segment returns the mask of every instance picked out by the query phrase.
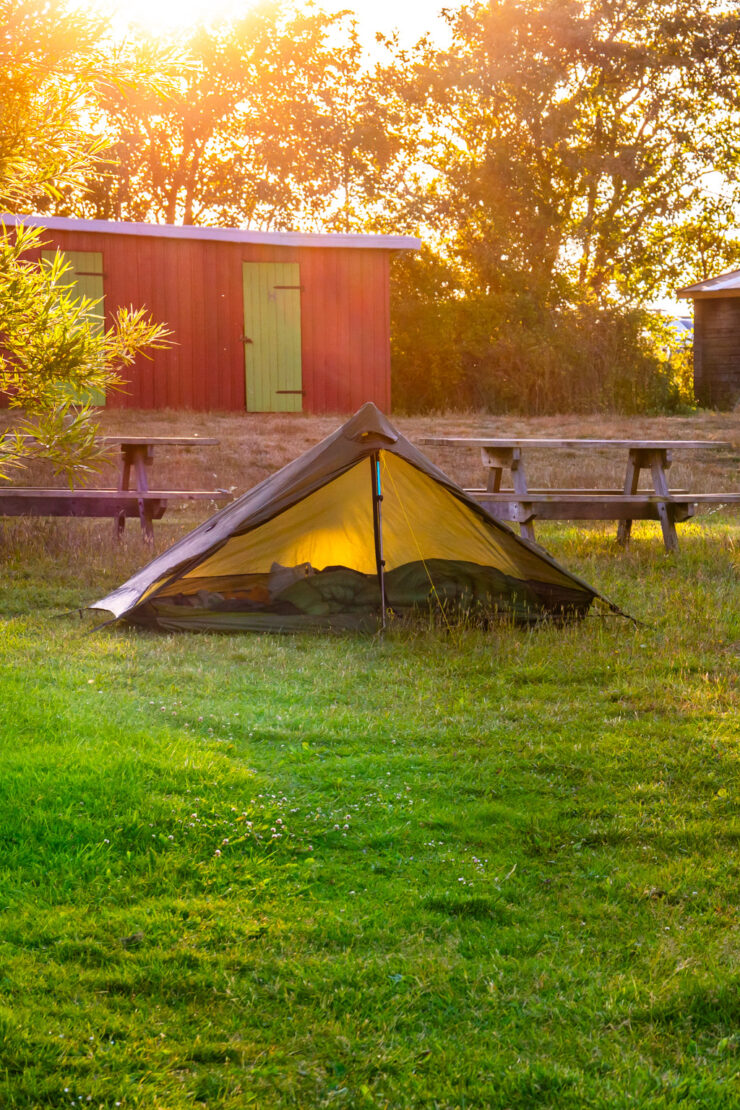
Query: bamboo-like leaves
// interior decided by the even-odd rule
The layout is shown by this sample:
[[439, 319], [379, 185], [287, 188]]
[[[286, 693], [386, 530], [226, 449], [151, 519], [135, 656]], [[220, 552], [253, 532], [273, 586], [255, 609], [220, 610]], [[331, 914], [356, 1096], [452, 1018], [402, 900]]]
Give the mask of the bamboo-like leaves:
[[70, 267], [59, 254], [50, 262], [29, 260], [29, 254], [37, 253], [42, 240], [40, 230], [21, 226], [0, 232], [0, 388], [11, 408], [23, 410], [24, 419], [0, 441], [0, 477], [4, 477], [28, 455], [50, 459], [58, 471], [78, 476], [88, 473], [103, 453], [96, 439], [97, 423], [94, 406], [76, 401], [72, 398], [123, 387], [123, 372], [142, 352], [167, 344], [168, 329], [151, 321], [144, 310], [120, 309], [106, 330], [96, 327], [90, 317], [97, 303], [80, 295], [65, 279]]

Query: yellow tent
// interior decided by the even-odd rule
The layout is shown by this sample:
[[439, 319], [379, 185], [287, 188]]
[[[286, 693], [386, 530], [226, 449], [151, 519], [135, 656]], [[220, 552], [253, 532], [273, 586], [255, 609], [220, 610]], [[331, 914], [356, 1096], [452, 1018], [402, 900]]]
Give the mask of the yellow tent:
[[562, 568], [535, 545], [521, 539], [489, 515], [406, 440], [370, 402], [333, 435], [235, 501], [161, 555], [121, 587], [92, 606], [111, 611], [115, 618], [172, 629], [219, 629], [290, 630], [311, 627], [371, 629], [428, 608], [446, 615], [485, 618], [503, 614], [525, 621], [582, 616], [598, 593]]

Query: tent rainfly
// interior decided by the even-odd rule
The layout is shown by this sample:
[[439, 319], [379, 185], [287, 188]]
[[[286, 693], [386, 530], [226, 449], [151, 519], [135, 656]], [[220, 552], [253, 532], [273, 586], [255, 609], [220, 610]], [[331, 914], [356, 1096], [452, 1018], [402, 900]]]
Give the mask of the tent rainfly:
[[491, 516], [410, 444], [371, 402], [366, 404], [341, 428], [195, 529], [92, 608], [110, 611], [116, 619], [161, 629], [290, 631], [311, 628], [376, 630], [390, 620], [424, 610], [487, 619], [500, 614], [518, 621], [578, 618], [586, 613], [597, 592]]

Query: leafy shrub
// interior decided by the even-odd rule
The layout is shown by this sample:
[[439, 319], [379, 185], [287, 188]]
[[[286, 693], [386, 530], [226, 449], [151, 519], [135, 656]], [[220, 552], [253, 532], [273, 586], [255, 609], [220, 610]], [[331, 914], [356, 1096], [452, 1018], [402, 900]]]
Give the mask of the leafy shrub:
[[677, 411], [692, 403], [690, 355], [662, 316], [643, 309], [564, 302], [553, 306], [535, 291], [461, 293], [442, 264], [423, 256], [414, 263], [406, 260], [396, 267], [392, 333], [394, 409], [409, 412], [469, 408], [537, 415], [558, 412], [616, 411], [626, 413]]

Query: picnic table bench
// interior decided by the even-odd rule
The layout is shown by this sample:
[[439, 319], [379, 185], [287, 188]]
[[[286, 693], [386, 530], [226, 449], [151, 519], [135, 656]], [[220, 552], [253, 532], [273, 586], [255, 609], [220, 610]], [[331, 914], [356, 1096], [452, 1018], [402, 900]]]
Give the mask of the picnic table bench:
[[[633, 520], [651, 519], [660, 521], [666, 551], [679, 548], [675, 524], [692, 518], [699, 504], [740, 504], [740, 492], [694, 493], [669, 487], [667, 475], [674, 450], [702, 450], [733, 447], [730, 443], [722, 441], [468, 437], [426, 437], [419, 440], [423, 445], [445, 447], [478, 447], [487, 476], [485, 488], [466, 489], [497, 519], [518, 523], [522, 535], [534, 541], [534, 520], [618, 520], [617, 540], [623, 545], [628, 544]], [[525, 470], [525, 451], [543, 449], [581, 449], [592, 453], [605, 448], [619, 448], [627, 452], [625, 479], [622, 490], [582, 488], [558, 489], [529, 488]], [[651, 473], [652, 489], [639, 489], [642, 470]], [[504, 471], [510, 473], [512, 488], [502, 489]]]
[[[153, 490], [149, 489], [147, 469], [153, 464], [155, 448], [163, 446], [191, 447], [217, 445], [218, 439], [195, 436], [107, 436], [102, 439], [106, 446], [120, 447], [119, 479], [117, 488], [98, 488], [62, 489], [42, 487], [0, 486], [0, 516], [34, 515], [38, 516], [113, 517], [116, 535], [120, 539], [124, 532], [126, 518], [139, 518], [144, 539], [149, 543], [153, 542], [153, 521], [161, 519], [169, 503], [202, 500], [227, 500], [232, 497], [228, 490]], [[132, 471], [136, 484], [131, 488]]]

